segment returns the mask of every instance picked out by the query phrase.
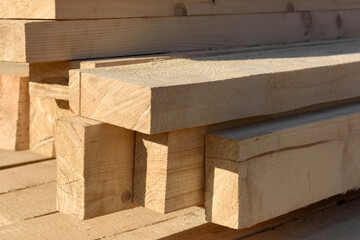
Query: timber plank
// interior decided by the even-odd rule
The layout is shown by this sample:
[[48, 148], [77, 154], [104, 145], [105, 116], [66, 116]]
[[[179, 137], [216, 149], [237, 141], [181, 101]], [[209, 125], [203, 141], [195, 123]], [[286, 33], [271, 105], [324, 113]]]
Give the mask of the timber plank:
[[317, 104], [355, 98], [359, 96], [359, 57], [360, 45], [358, 41], [352, 43], [302, 47], [279, 50], [273, 50], [248, 53], [235, 53], [218, 56], [198, 57], [187, 59], [180, 59], [108, 68], [77, 70], [71, 71], [70, 88], [71, 95], [70, 104], [71, 109], [82, 116], [119, 126], [147, 134], [153, 134], [206, 125], [255, 116], [275, 114]]
[[56, 212], [56, 183], [49, 183], [41, 185], [28, 188], [21, 190], [0, 195], [0, 226], [7, 225], [48, 214]]
[[0, 194], [2, 194], [19, 190], [38, 185], [54, 182], [56, 181], [56, 161], [52, 160], [50, 161], [42, 162], [38, 163], [6, 169], [0, 171]]
[[359, 29], [360, 15], [357, 11], [327, 11], [323, 12], [299, 13], [250, 14], [238, 15], [197, 16], [162, 18], [142, 18], [98, 20], [61, 21], [21, 20], [0, 20], [0, 60], [6, 61], [35, 63], [40, 62], [66, 61], [70, 60], [109, 57], [179, 51], [185, 51], [215, 48], [297, 42], [312, 40], [323, 40], [355, 37], [360, 35]]
[[33, 0], [29, 1], [23, 0], [3, 0], [0, 4], [0, 18], [25, 19], [86, 19], [109, 18], [149, 17], [189, 15], [207, 15], [230, 14], [253, 13], [293, 12], [298, 11], [331, 10], [360, 9], [360, 4], [351, 0], [342, 0], [338, 1], [326, 0], [294, 0], [290, 3], [286, 0], [262, 0], [254, 2], [253, 1], [221, 0], [215, 2], [211, 0], [130, 0], [123, 1], [111, 0], [102, 0], [100, 4], [98, 0], [79, 0], [75, 1], [69, 0]]
[[22, 151], [16, 152], [0, 149], [0, 169], [10, 168], [12, 167], [29, 164], [36, 162], [48, 160], [49, 158], [45, 156], [29, 151]]
[[61, 213], [57, 213], [46, 216], [28, 220], [23, 222], [19, 222], [11, 225], [0, 227], [0, 240], [17, 239], [26, 239], [33, 240], [42, 239], [67, 239], [82, 240], [86, 239], [93, 240], [107, 237], [111, 237], [117, 233], [121, 234], [141, 227], [150, 225], [180, 216], [192, 212], [201, 210], [200, 208], [194, 207], [174, 213], [163, 215], [141, 207], [127, 210], [88, 220], [82, 221], [70, 216]]
[[206, 210], [207, 220], [226, 226], [239, 229], [246, 228], [332, 196], [360, 188], [360, 163], [359, 159], [360, 129], [360, 103], [327, 109], [320, 111], [248, 126], [220, 131], [206, 136]]
[[[254, 227], [242, 230], [236, 230], [210, 223], [206, 223], [204, 219], [205, 215], [204, 210], [198, 207], [193, 207], [188, 209], [165, 215], [159, 214], [141, 207], [120, 212], [93, 219], [82, 221], [72, 217], [59, 213], [49, 215], [6, 226], [0, 227], [0, 240], [6, 240], [13, 239], [18, 240], [27, 239], [31, 240], [44, 239], [66, 239], [83, 240], [87, 239], [92, 240], [104, 238], [109, 239], [163, 239], [169, 240], [192, 239], [204, 240], [213, 239], [232, 239], [241, 238], [246, 239], [252, 236], [256, 237], [258, 234], [268, 236], [273, 233], [281, 239], [288, 240], [293, 239], [294, 233], [289, 237], [280, 235], [284, 228], [288, 231], [295, 231], [297, 226], [305, 229], [302, 230], [297, 229], [298, 237], [305, 235], [312, 240], [322, 239], [316, 238], [319, 234], [325, 236], [330, 236], [339, 232], [342, 240], [346, 232], [359, 233], [357, 228], [359, 212], [359, 200], [355, 200], [335, 207], [337, 202], [346, 199], [344, 195], [321, 202], [312, 208], [306, 208]], [[314, 218], [315, 220], [316, 228], [311, 227]], [[345, 226], [349, 224], [354, 227], [348, 228]]]

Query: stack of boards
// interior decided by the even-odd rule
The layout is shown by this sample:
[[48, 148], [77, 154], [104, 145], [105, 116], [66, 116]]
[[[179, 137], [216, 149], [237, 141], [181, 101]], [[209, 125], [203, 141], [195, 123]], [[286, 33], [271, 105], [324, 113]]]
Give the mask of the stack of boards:
[[246, 228], [325, 199], [360, 187], [360, 39], [360, 4], [352, 0], [334, 1], [330, 0], [256, 1], [220, 0], [139, 0], [133, 1], [101, 0], [34, 0], [30, 1], [2, 0], [0, 4], [0, 59], [1, 63], [0, 94], [0, 148], [15, 150], [29, 149], [49, 157], [57, 157], [57, 207], [59, 211], [81, 219], [87, 219], [131, 208], [137, 205], [165, 214], [193, 206], [205, 204], [206, 220], [235, 229]]

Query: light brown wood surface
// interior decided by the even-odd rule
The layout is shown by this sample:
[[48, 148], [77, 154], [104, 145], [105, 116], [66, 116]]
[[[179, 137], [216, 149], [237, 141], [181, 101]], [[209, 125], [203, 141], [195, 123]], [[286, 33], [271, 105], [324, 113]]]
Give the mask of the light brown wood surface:
[[245, 53], [241, 52], [227, 55], [170, 60], [166, 61], [107, 68], [76, 70], [71, 73], [70, 86], [71, 97], [70, 106], [77, 114], [147, 134], [153, 134], [218, 123], [238, 119], [262, 115], [275, 114], [317, 104], [359, 97], [360, 87], [358, 75], [359, 67], [360, 46], [359, 42], [302, 47]]
[[358, 11], [324, 11], [326, 12], [255, 14], [203, 16], [197, 16], [162, 18], [142, 18], [99, 20], [61, 21], [21, 20], [0, 20], [0, 60], [5, 61], [34, 63], [39, 62], [48, 62], [120, 56], [206, 49], [214, 48], [271, 44], [296, 42], [312, 40], [324, 40], [342, 38], [356, 37], [360, 35], [359, 27], [360, 19]]
[[[0, 179], [0, 194], [19, 190], [38, 185], [54, 182], [56, 181], [56, 161], [52, 160], [50, 161], [42, 162], [18, 167], [1, 170]], [[36, 176], [33, 174], [36, 173]]]
[[[358, 224], [359, 208], [359, 192], [337, 196], [272, 220], [245, 230], [236, 230], [210, 223], [206, 223], [204, 210], [199, 207], [193, 207], [165, 215], [140, 207], [135, 208], [84, 221], [59, 213], [54, 213], [54, 183], [36, 186], [13, 192], [0, 194], [0, 220], [6, 226], [0, 226], [0, 240], [14, 239], [18, 240], [59, 239], [89, 240], [102, 239], [164, 239], [169, 240], [192, 239], [205, 240], [214, 239], [247, 239], [252, 237], [256, 239], [257, 235], [270, 240], [281, 239], [281, 240], [300, 239], [304, 236], [309, 240], [330, 239], [344, 239], [347, 235], [351, 240], [359, 234]], [[34, 179], [43, 174], [41, 168], [27, 169]], [[19, 168], [13, 168], [13, 175], [22, 175], [27, 172]], [[13, 185], [16, 178], [8, 178], [8, 182], [2, 182], [1, 185]], [[20, 158], [21, 153], [14, 153]]]
[[69, 80], [69, 70], [74, 69], [80, 69], [80, 62], [67, 61], [69, 62], [57, 62], [35, 63], [29, 64], [29, 69], [30, 83], [29, 90], [30, 96], [36, 97], [49, 98], [60, 100], [69, 100], [68, 84]]
[[32, 0], [28, 1], [22, 0], [3, 0], [0, 4], [0, 18], [49, 19], [86, 19], [109, 18], [148, 17], [164, 16], [195, 15], [207, 15], [228, 14], [251, 13], [291, 12], [298, 11], [327, 10], [360, 9], [360, 3], [350, 0], [330, 1], [332, 0], [295, 0], [291, 2], [284, 0], [262, 0], [254, 2], [253, 1], [221, 0], [217, 1], [207, 0], [129, 0], [122, 1], [112, 0], [79, 0], [75, 1], [69, 0]]
[[233, 239], [245, 239], [258, 236], [269, 236], [269, 240], [281, 239], [288, 240], [295, 238], [301, 239], [304, 235], [311, 240], [324, 239], [317, 236], [325, 237], [332, 239], [344, 239], [344, 236], [357, 236], [360, 230], [356, 227], [359, 221], [359, 200], [343, 201], [342, 205], [336, 206], [336, 201], [332, 200], [316, 207], [289, 214], [278, 219], [249, 229], [241, 230], [236, 230], [209, 223], [204, 220], [205, 215], [203, 209], [195, 207], [171, 214], [164, 215], [142, 208], [136, 208], [85, 221], [80, 221], [70, 216], [58, 213], [29, 220], [2, 227], [0, 227], [0, 240], [17, 239], [63, 239], [85, 240], [106, 239], [160, 239], [169, 240], [192, 239], [204, 240]]
[[56, 212], [56, 183], [49, 183], [45, 184], [28, 188], [14, 192], [9, 193], [0, 195], [0, 226], [2, 226], [11, 224], [34, 218]]
[[29, 95], [28, 91], [29, 87], [29, 78], [27, 73], [15, 73], [10, 75], [0, 75], [0, 148], [11, 150], [24, 150], [29, 149]]
[[17, 152], [6, 150], [0, 149], [0, 170], [13, 167], [30, 164], [31, 163], [39, 162], [49, 160], [49, 158], [45, 156], [29, 151], [21, 151]]
[[256, 224], [306, 206], [334, 195], [340, 194], [360, 187], [360, 162], [359, 158], [360, 134], [360, 103], [353, 104], [301, 115], [243, 127], [220, 131], [206, 136], [206, 210], [207, 220], [222, 225], [238, 229], [251, 227]]
[[59, 211], [82, 219], [86, 219], [130, 208], [132, 207], [132, 193], [133, 177], [134, 155], [134, 138], [135, 132], [77, 116], [59, 120], [56, 132], [56, 146], [58, 165], [58, 184], [57, 191], [58, 209]]
[[54, 143], [54, 137], [56, 126], [56, 120], [65, 117], [74, 115], [70, 111], [68, 101], [58, 100], [47, 98], [35, 97], [31, 97], [30, 106], [30, 150], [43, 155], [50, 157], [55, 157], [56, 155]]
[[134, 202], [145, 207], [161, 213], [167, 213], [188, 207], [202, 204], [204, 200], [204, 141], [205, 127], [194, 128], [154, 135], [148, 135], [137, 133], [135, 145], [134, 191]]

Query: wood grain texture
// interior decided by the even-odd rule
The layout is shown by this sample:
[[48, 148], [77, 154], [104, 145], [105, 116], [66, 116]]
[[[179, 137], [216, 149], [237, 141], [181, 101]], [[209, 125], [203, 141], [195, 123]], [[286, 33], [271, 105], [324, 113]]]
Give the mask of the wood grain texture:
[[34, 218], [51, 213], [56, 212], [56, 183], [48, 183], [50, 184], [45, 184], [5, 194], [0, 194], [0, 226], [8, 225], [11, 224]]
[[72, 215], [82, 219], [87, 219], [130, 208], [132, 207], [132, 191], [133, 175], [134, 153], [134, 132], [132, 131], [77, 116], [59, 120], [56, 132], [56, 147], [58, 163], [58, 185], [57, 189], [58, 203], [58, 210], [64, 213]]
[[97, 0], [79, 0], [75, 1], [69, 0], [33, 0], [29, 1], [21, 0], [3, 0], [0, 4], [0, 18], [47, 19], [82, 19], [115, 18], [142, 17], [170, 16], [201, 15], [233, 14], [246, 13], [260, 13], [306, 11], [321, 10], [331, 10], [360, 9], [360, 3], [350, 0], [342, 0], [338, 1], [326, 0], [318, 0], [314, 1], [308, 0], [294, 0], [290, 3], [286, 0], [262, 0], [254, 2], [248, 0], [244, 1], [230, 0], [220, 0], [215, 2], [211, 0], [130, 0], [123, 1], [111, 0], [104, 0], [100, 2]]
[[15, 73], [11, 75], [0, 75], [0, 148], [11, 150], [24, 150], [29, 149], [29, 92], [29, 78], [27, 73], [21, 73], [19, 74]]
[[324, 12], [298, 13], [256, 14], [232, 15], [202, 16], [175, 17], [167, 18], [147, 18], [100, 20], [63, 21], [19, 20], [0, 20], [0, 40], [2, 44], [0, 50], [0, 60], [5, 61], [34, 63], [39, 62], [48, 62], [120, 56], [207, 49], [213, 48], [258, 45], [297, 42], [312, 40], [324, 40], [342, 38], [356, 37], [360, 35], [359, 26], [359, 11], [328, 11]]
[[52, 214], [48, 216], [41, 217], [21, 222], [6, 226], [0, 228], [0, 240], [17, 239], [27, 239], [31, 240], [44, 239], [54, 239], [64, 240], [68, 239], [81, 240], [92, 240], [106, 238], [114, 238], [116, 235], [124, 233], [140, 228], [175, 218], [179, 216], [194, 212], [200, 211], [203, 209], [196, 207], [165, 215], [143, 208], [138, 207], [136, 208], [127, 210], [83, 221], [61, 213]]
[[56, 100], [51, 98], [31, 97], [30, 104], [30, 150], [43, 155], [50, 157], [55, 157], [56, 155], [54, 143], [54, 137], [56, 126], [56, 120], [65, 117], [74, 115], [69, 111], [69, 105], [67, 101]]
[[[78, 90], [70, 100], [70, 106], [76, 113], [86, 117], [147, 134], [154, 134], [188, 128], [202, 126], [238, 119], [279, 113], [317, 104], [354, 98], [359, 96], [359, 57], [360, 45], [358, 41], [353, 43], [300, 47], [245, 53], [241, 52], [224, 55], [172, 60], [108, 68], [77, 70], [72, 73], [70, 83], [74, 91]], [[79, 99], [74, 96], [80, 95]]]
[[69, 70], [74, 69], [80, 69], [80, 62], [68, 61], [70, 62], [57, 62], [35, 63], [29, 64], [30, 86], [29, 87], [30, 96], [38, 97], [49, 98], [60, 100], [69, 100], [68, 86], [69, 80]]
[[191, 206], [203, 204], [204, 198], [204, 141], [205, 127], [189, 129], [154, 135], [148, 135], [137, 133], [136, 137], [135, 150], [134, 187], [134, 202], [145, 207], [161, 213], [168, 213]]
[[259, 223], [341, 193], [360, 188], [360, 163], [359, 159], [360, 133], [360, 103], [344, 106], [302, 115], [244, 127], [220, 131], [206, 136], [206, 210], [207, 220], [229, 227], [238, 229], [247, 228]]
[[[359, 199], [348, 203], [343, 195], [323, 202], [314, 207], [303, 209], [249, 229], [236, 230], [210, 223], [206, 223], [204, 210], [198, 207], [194, 207], [173, 213], [164, 215], [141, 207], [123, 211], [97, 218], [84, 221], [58, 213], [0, 227], [0, 240], [17, 239], [26, 239], [30, 240], [45, 239], [74, 239], [78, 240], [111, 239], [148, 239], [181, 240], [185, 239], [212, 240], [224, 239], [228, 240], [241, 238], [246, 239], [252, 236], [264, 236], [271, 240], [279, 239], [288, 240], [295, 238], [300, 239], [304, 236], [311, 240], [332, 239], [336, 236], [344, 237], [349, 235], [351, 240], [360, 232], [357, 227], [359, 216]], [[336, 206], [339, 201], [346, 204]]]
[[6, 150], [0, 149], [0, 169], [4, 169], [33, 163], [48, 160], [49, 158], [45, 156], [29, 151], [21, 151], [17, 152]]
[[50, 183], [56, 181], [56, 161], [52, 160], [53, 161], [48, 161], [44, 162], [31, 164], [29, 165], [6, 169], [0, 171], [0, 194], [11, 192], [39, 185]]

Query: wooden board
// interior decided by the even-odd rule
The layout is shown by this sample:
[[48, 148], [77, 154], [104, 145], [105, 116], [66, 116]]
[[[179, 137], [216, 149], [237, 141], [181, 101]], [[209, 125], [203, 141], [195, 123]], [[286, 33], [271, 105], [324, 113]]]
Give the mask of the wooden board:
[[114, 18], [143, 17], [193, 15], [209, 15], [228, 14], [251, 13], [287, 12], [319, 10], [329, 10], [360, 9], [360, 4], [351, 0], [343, 0], [334, 2], [330, 0], [318, 0], [314, 1], [308, 0], [295, 0], [290, 3], [285, 0], [264, 0], [253, 2], [248, 0], [244, 1], [230, 0], [213, 1], [209, 0], [204, 1], [198, 0], [128, 0], [124, 1], [108, 0], [104, 0], [100, 3], [96, 0], [79, 0], [75, 1], [67, 0], [34, 0], [30, 1], [20, 0], [3, 0], [0, 4], [0, 18], [8, 18], [17, 19], [21, 18], [28, 19], [81, 19]]
[[24, 151], [16, 152], [0, 149], [0, 170], [13, 167], [30, 164], [47, 160], [49, 160], [49, 158], [45, 156], [29, 151]]
[[43, 239], [59, 239], [93, 240], [108, 237], [113, 237], [115, 235], [168, 220], [179, 216], [198, 211], [204, 211], [199, 208], [191, 208], [171, 214], [165, 215], [161, 214], [139, 207], [137, 208], [131, 209], [100, 217], [84, 221], [79, 220], [71, 216], [59, 213], [49, 215], [6, 226], [0, 228], [0, 240], [11, 239], [23, 239], [36, 240], [40, 238]]
[[246, 228], [316, 202], [341, 193], [360, 188], [360, 157], [360, 103], [343, 106], [301, 115], [248, 126], [244, 127], [220, 131], [206, 136], [206, 210], [207, 220], [222, 225], [237, 229]]
[[49, 161], [22, 166], [6, 169], [0, 171], [0, 194], [19, 190], [34, 186], [40, 185], [48, 183], [55, 182], [56, 180], [56, 161], [53, 160]]
[[360, 14], [356, 11], [325, 11], [325, 12], [257, 14], [202, 16], [159, 18], [149, 18], [71, 21], [5, 20], [0, 20], [0, 60], [5, 61], [34, 63], [39, 62], [48, 62], [119, 56], [195, 50], [215, 48], [296, 42], [312, 40], [322, 40], [355, 37], [360, 36], [359, 26]]
[[75, 216], [81, 219], [87, 219], [130, 208], [132, 207], [132, 196], [134, 153], [134, 140], [135, 132], [77, 116], [73, 117], [65, 118], [58, 121], [58, 126], [56, 130], [56, 146], [58, 165], [57, 189], [58, 211]]
[[24, 189], [18, 191], [0, 195], [0, 226], [7, 225], [38, 217], [52, 213], [56, 212], [56, 183], [51, 183]]
[[56, 120], [65, 117], [74, 115], [70, 111], [68, 101], [57, 100], [49, 98], [31, 97], [30, 104], [30, 150], [37, 153], [50, 157], [56, 157], [54, 142], [54, 137], [56, 126]]
[[27, 73], [13, 73], [15, 74], [0, 75], [0, 148], [11, 150], [24, 150], [29, 149], [29, 96], [28, 92], [29, 86], [29, 78]]
[[71, 96], [70, 101], [71, 109], [82, 116], [138, 131], [147, 134], [153, 134], [206, 125], [255, 116], [280, 113], [311, 105], [359, 97], [360, 87], [358, 75], [360, 70], [359, 54], [360, 46], [359, 42], [353, 43], [303, 47], [278, 50], [261, 51], [250, 53], [236, 53], [226, 55], [173, 60], [108, 68], [77, 70], [71, 72], [70, 87]]
[[204, 198], [204, 142], [205, 126], [199, 128], [195, 128], [154, 135], [148, 135], [137, 133], [135, 145], [134, 191], [134, 202], [145, 207], [161, 213], [168, 213], [191, 206], [203, 204]]
[[[195, 207], [174, 213], [165, 215], [159, 214], [144, 208], [136, 208], [85, 221], [80, 221], [75, 218], [58, 213], [29, 220], [13, 224], [8, 226], [0, 227], [0, 240], [17, 239], [26, 239], [30, 240], [45, 239], [71, 239], [92, 240], [104, 238], [115, 239], [154, 239], [179, 240], [187, 239], [210, 240], [247, 238], [259, 234], [276, 234], [276, 238], [269, 238], [270, 240], [279, 238], [284, 230], [292, 236], [287, 239], [286, 235], [279, 239], [288, 240], [293, 239], [296, 231], [300, 231], [299, 237], [305, 235], [311, 240], [317, 240], [320, 233], [324, 236], [332, 236], [331, 234], [341, 233], [341, 237], [346, 236], [346, 233], [354, 235], [358, 234], [359, 230], [356, 226], [359, 216], [359, 199], [348, 203], [343, 196], [338, 198], [333, 198], [314, 207], [304, 209], [269, 222], [244, 230], [235, 230], [214, 224], [208, 223], [203, 219], [205, 215], [203, 209]], [[342, 201], [344, 204], [337, 206], [337, 201]], [[311, 227], [314, 222], [316, 227]], [[352, 226], [349, 228], [345, 226]]]

